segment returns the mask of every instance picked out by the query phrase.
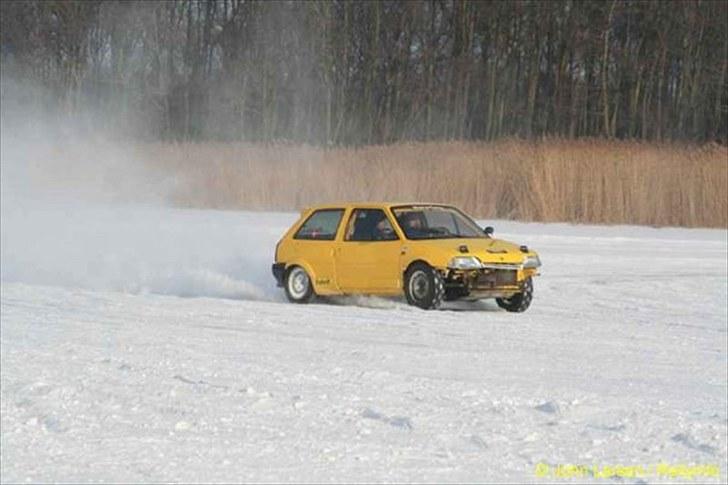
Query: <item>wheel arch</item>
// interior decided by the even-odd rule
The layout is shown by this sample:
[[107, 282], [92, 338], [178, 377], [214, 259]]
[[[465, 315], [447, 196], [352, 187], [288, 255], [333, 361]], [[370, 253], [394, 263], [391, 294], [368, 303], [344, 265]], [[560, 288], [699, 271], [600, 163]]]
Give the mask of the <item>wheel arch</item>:
[[423, 258], [417, 258], [410, 261], [407, 265], [402, 272], [402, 278], [401, 280], [403, 289], [406, 284], [406, 274], [414, 265], [419, 264], [423, 264], [433, 268], [433, 270], [442, 274], [444, 273], [436, 266], [432, 264], [427, 260]]
[[316, 273], [313, 268], [309, 263], [304, 260], [300, 259], [294, 259], [285, 263], [284, 278], [284, 283], [289, 272], [293, 267], [297, 266], [303, 268], [309, 276], [310, 281], [313, 286], [314, 292], [318, 294], [319, 287], [318, 289], [316, 282]]
[[402, 272], [403, 278], [404, 281], [404, 276], [414, 265], [419, 264], [424, 264], [429, 266], [433, 268], [436, 268], [426, 260], [422, 258], [418, 258], [409, 262]]

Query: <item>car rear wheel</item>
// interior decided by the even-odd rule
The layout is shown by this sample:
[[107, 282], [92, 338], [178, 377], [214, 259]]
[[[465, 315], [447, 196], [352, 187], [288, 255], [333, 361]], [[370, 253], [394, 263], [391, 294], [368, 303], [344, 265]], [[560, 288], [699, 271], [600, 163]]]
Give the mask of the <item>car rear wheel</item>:
[[518, 313], [526, 311], [530, 306], [533, 296], [533, 286], [532, 279], [529, 277], [524, 283], [523, 291], [508, 298], [496, 298], [497, 305], [509, 312], [514, 312]]
[[409, 304], [424, 309], [434, 309], [440, 306], [444, 296], [444, 283], [441, 274], [430, 266], [424, 263], [415, 263], [409, 268], [405, 274], [405, 295]]
[[286, 272], [285, 285], [284, 284], [287, 297], [292, 303], [308, 303], [313, 299], [314, 295], [313, 286], [310, 277], [302, 267], [298, 266], [293, 266]]

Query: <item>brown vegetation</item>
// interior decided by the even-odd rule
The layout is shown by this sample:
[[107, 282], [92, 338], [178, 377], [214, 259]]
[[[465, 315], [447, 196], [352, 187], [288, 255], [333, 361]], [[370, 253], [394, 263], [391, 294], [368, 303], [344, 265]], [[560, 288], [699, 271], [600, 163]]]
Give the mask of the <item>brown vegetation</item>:
[[165, 174], [174, 176], [171, 200], [177, 205], [203, 208], [296, 210], [313, 203], [328, 201], [377, 200], [430, 201], [456, 204], [477, 217], [514, 219], [534, 221], [704, 227], [728, 227], [728, 147], [712, 144], [700, 146], [586, 139], [578, 140], [547, 139], [539, 142], [508, 140], [489, 143], [450, 142], [406, 143], [387, 146], [324, 149], [308, 146], [281, 144], [269, 145], [218, 143], [151, 144], [139, 148], [141, 157]]

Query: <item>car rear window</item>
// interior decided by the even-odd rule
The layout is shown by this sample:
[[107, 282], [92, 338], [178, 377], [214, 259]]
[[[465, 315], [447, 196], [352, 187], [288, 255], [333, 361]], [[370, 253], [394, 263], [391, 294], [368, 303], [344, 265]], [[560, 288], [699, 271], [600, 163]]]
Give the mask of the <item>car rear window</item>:
[[343, 209], [325, 209], [316, 211], [312, 214], [295, 234], [294, 239], [313, 240], [334, 240], [344, 211]]

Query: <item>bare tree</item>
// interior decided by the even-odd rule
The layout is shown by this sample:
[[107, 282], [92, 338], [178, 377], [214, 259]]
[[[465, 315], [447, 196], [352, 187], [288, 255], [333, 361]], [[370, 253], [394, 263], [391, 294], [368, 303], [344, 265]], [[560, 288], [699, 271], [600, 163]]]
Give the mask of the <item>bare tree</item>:
[[105, 122], [136, 132], [136, 136], [154, 139], [289, 140], [319, 144], [350, 145], [436, 139], [491, 139], [506, 136], [539, 137], [544, 135], [728, 141], [728, 3], [716, 1], [541, 1], [441, 0], [356, 2], [347, 0], [275, 1], [241, 0], [163, 0], [141, 1], [106, 0], [24, 1], [0, 1], [0, 43], [3, 65], [2, 77], [34, 82], [46, 88], [47, 96], [32, 100], [42, 109], [74, 114], [90, 108]]

